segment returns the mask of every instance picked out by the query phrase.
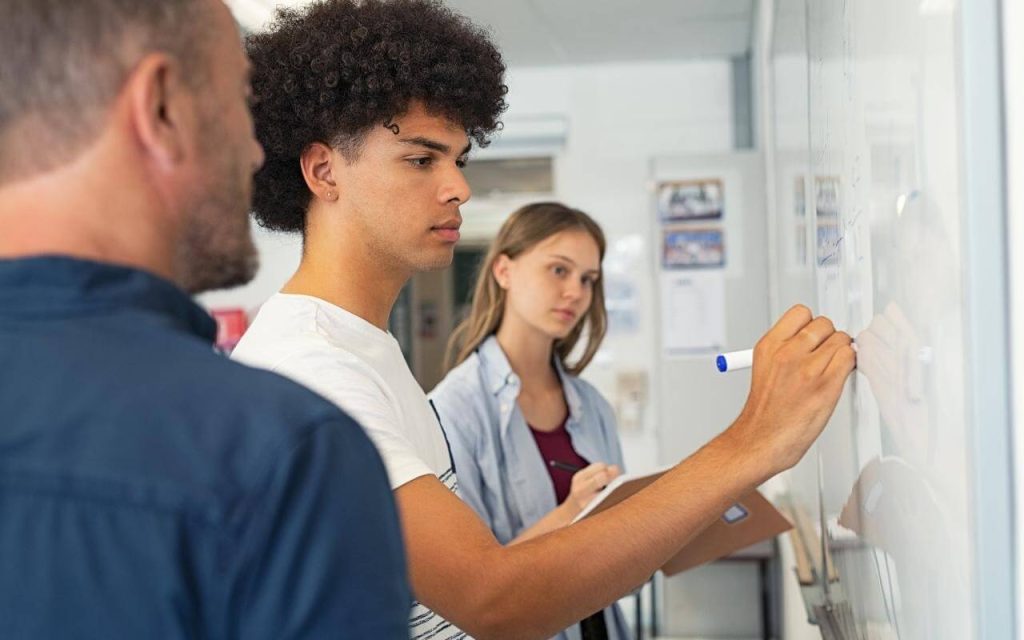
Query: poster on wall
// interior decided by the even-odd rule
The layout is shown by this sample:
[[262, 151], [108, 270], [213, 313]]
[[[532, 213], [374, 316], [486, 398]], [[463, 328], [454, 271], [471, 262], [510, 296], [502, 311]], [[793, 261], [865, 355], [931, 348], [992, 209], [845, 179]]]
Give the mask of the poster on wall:
[[661, 274], [662, 330], [662, 354], [667, 357], [686, 357], [710, 355], [720, 352], [726, 343], [725, 287], [724, 270], [719, 270], [667, 271]]
[[840, 260], [843, 237], [840, 230], [839, 207], [839, 198], [840, 182], [838, 177], [832, 176], [816, 176], [814, 181], [815, 185], [816, 248], [816, 260], [818, 267], [829, 267], [837, 265]]
[[662, 254], [662, 264], [665, 269], [722, 268], [725, 264], [725, 254], [723, 237], [724, 233], [720, 227], [671, 227], [663, 230]]
[[228, 308], [213, 308], [208, 311], [217, 323], [217, 333], [214, 345], [216, 350], [228, 356], [241, 339], [248, 327], [248, 315], [244, 309], [236, 307]]
[[793, 188], [793, 246], [794, 252], [792, 266], [804, 267], [808, 264], [806, 200], [806, 180], [804, 175], [794, 177]]
[[658, 214], [663, 223], [683, 222], [693, 220], [721, 220], [724, 212], [724, 192], [723, 183], [720, 178], [710, 178], [664, 182], [658, 184]]
[[647, 263], [647, 244], [642, 234], [632, 233], [616, 239], [609, 244], [602, 266], [604, 285], [605, 304], [608, 320], [608, 335], [629, 335], [639, 333], [641, 324], [640, 274]]

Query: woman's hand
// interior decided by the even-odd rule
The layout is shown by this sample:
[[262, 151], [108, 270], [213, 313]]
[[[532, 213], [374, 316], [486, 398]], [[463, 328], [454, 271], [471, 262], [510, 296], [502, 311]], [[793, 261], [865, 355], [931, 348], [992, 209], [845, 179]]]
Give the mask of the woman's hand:
[[608, 483], [621, 474], [621, 469], [616, 465], [609, 465], [602, 463], [594, 463], [578, 471], [573, 475], [569, 494], [562, 503], [512, 540], [510, 544], [517, 544], [569, 525], [572, 521]]
[[593, 463], [575, 473], [572, 478], [570, 492], [564, 503], [572, 510], [574, 516], [584, 509], [596, 495], [615, 478], [620, 475], [621, 471], [617, 465], [609, 465], [602, 463]]

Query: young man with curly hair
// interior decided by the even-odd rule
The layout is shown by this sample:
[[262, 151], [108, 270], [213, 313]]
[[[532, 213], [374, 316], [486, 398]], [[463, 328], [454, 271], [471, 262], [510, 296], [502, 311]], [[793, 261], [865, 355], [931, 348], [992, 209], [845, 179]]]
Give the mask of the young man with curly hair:
[[503, 547], [469, 507], [457, 498], [457, 479], [440, 425], [405, 363], [397, 342], [386, 331], [388, 316], [401, 288], [415, 272], [448, 266], [459, 234], [460, 207], [471, 195], [461, 170], [472, 141], [484, 145], [505, 109], [502, 59], [484, 32], [432, 0], [323, 0], [302, 11], [281, 11], [271, 30], [250, 37], [257, 135], [267, 151], [266, 166], [256, 175], [255, 216], [265, 227], [304, 234], [303, 258], [295, 275], [265, 305], [235, 352], [241, 360], [291, 376], [336, 402], [359, 420], [383, 454], [399, 509], [416, 603], [410, 621], [412, 637], [440, 639], [471, 635], [483, 638], [541, 638], [555, 635], [637, 587], [736, 499], [799, 459], [826, 423], [853, 365], [849, 337], [800, 306], [789, 311], [759, 342], [750, 395], [741, 415], [722, 434], [635, 497], [595, 517], [520, 544]]
[[384, 466], [363, 430], [331, 403], [290, 380], [234, 363], [212, 351], [217, 326], [189, 294], [243, 283], [253, 276], [257, 261], [247, 216], [252, 174], [263, 160], [247, 106], [247, 62], [235, 23], [221, 0], [5, 0], [0, 27], [0, 373], [0, 633], [6, 640], [66, 638], [107, 640], [121, 638], [406, 638], [409, 592], [399, 527]]

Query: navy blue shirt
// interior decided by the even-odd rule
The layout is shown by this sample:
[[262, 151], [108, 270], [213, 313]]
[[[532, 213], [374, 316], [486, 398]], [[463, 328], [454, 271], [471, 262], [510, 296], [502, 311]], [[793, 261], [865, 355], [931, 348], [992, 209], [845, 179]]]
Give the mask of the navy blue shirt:
[[411, 599], [396, 513], [383, 465], [361, 428], [326, 400], [284, 378], [235, 363], [212, 352], [215, 323], [173, 284], [139, 270], [61, 257], [0, 260], [0, 634], [5, 638], [246, 638], [407, 638]]

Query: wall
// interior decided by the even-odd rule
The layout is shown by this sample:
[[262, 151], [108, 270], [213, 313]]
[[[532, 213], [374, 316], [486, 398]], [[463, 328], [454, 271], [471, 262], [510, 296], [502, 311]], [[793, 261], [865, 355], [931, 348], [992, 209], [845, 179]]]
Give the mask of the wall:
[[288, 234], [266, 231], [253, 222], [252, 226], [254, 239], [260, 254], [260, 268], [254, 280], [247, 285], [233, 289], [210, 292], [199, 296], [198, 301], [208, 309], [236, 307], [244, 309], [249, 313], [251, 318], [266, 299], [278, 291], [297, 268], [301, 257], [301, 237], [297, 234]]

